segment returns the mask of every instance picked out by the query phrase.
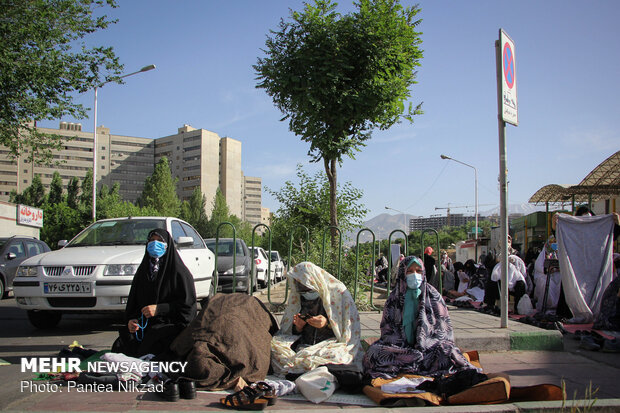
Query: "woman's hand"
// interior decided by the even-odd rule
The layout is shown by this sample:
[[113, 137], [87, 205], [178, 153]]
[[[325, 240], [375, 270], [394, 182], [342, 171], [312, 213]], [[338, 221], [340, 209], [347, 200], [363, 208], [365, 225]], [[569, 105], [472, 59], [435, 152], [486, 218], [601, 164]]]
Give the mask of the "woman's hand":
[[297, 314], [295, 314], [293, 318], [293, 323], [297, 329], [297, 331], [301, 331], [306, 324], [307, 324], [305, 320], [302, 319], [299, 313]]
[[150, 318], [156, 315], [157, 313], [157, 305], [149, 305], [147, 306], [146, 306], [141, 309], [141, 313], [147, 318]]
[[306, 319], [307, 323], [313, 327], [318, 328], [322, 328], [326, 326], [327, 326], [328, 322], [327, 318], [321, 315], [319, 315]]
[[128, 328], [129, 332], [133, 334], [134, 333], [138, 330], [138, 320], [136, 319], [132, 319], [128, 321]]

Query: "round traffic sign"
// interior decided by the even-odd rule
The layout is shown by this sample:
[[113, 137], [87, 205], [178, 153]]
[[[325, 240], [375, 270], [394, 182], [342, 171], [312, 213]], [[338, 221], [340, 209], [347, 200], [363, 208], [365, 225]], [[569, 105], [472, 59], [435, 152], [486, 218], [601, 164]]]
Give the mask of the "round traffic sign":
[[503, 49], [503, 71], [505, 80], [508, 87], [511, 89], [514, 87], [515, 76], [514, 55], [511, 48], [509, 43], [506, 42]]

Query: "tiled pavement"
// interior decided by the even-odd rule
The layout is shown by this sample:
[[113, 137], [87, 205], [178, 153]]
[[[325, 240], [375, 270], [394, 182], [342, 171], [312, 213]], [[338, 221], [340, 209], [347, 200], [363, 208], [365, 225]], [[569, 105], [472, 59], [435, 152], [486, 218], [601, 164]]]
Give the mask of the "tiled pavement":
[[[500, 328], [500, 318], [470, 310], [451, 308], [450, 313], [457, 345], [466, 351], [477, 349], [480, 353], [480, 361], [486, 373], [504, 373], [509, 375], [512, 386], [521, 386], [548, 383], [566, 386], [569, 407], [573, 404], [585, 405], [584, 392], [590, 386], [598, 390], [595, 395], [598, 399], [591, 411], [620, 412], [620, 358], [619, 354], [598, 353], [578, 349], [575, 341], [562, 336], [558, 331], [550, 331], [512, 321], [508, 321], [508, 328]], [[21, 411], [198, 411], [223, 410], [218, 403], [221, 394], [200, 392], [195, 400], [184, 400], [174, 403], [162, 401], [155, 394], [122, 392], [104, 393], [88, 392], [54, 393], [47, 392], [27, 394], [7, 406], [4, 410]], [[304, 409], [323, 410], [346, 409], [351, 412], [357, 409], [398, 412], [402, 410], [432, 412], [509, 412], [540, 411], [562, 411], [560, 402], [536, 402], [487, 406], [466, 406], [411, 408], [390, 408], [361, 406], [353, 404], [337, 404], [323, 403], [317, 406], [309, 402], [280, 399], [275, 406], [269, 406], [268, 410], [295, 411]], [[362, 338], [378, 337], [381, 317], [380, 312], [361, 312]]]

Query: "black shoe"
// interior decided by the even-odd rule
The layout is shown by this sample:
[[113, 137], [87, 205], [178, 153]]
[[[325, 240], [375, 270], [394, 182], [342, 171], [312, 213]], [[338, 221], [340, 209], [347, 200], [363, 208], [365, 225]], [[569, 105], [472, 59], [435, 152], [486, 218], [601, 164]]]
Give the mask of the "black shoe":
[[170, 380], [164, 382], [162, 393], [161, 391], [156, 394], [167, 401], [174, 402], [178, 401], [180, 397], [179, 384]]
[[195, 382], [193, 380], [181, 379], [178, 383], [179, 393], [180, 391], [180, 397], [184, 399], [193, 399], [197, 397]]

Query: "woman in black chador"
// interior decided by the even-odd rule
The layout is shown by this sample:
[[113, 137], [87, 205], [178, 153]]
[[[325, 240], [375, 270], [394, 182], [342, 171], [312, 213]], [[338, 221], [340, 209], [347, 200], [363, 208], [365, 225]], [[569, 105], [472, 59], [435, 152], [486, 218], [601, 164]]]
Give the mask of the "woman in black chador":
[[159, 228], [151, 231], [148, 236], [145, 255], [133, 279], [125, 311], [125, 320], [127, 327], [121, 328], [119, 340], [113, 346], [113, 351], [136, 357], [151, 353], [157, 355], [167, 352], [170, 344], [195, 316], [197, 311], [195, 287], [192, 275], [181, 259], [168, 232]]

